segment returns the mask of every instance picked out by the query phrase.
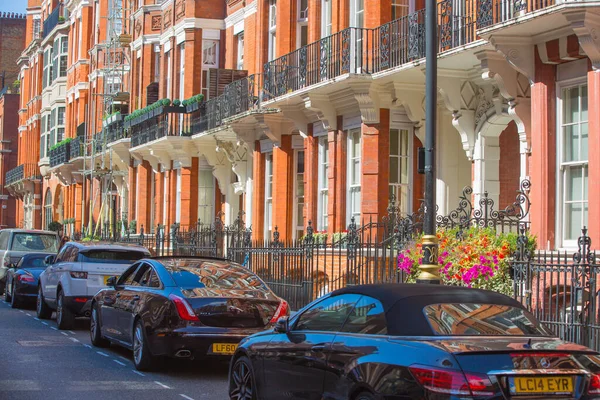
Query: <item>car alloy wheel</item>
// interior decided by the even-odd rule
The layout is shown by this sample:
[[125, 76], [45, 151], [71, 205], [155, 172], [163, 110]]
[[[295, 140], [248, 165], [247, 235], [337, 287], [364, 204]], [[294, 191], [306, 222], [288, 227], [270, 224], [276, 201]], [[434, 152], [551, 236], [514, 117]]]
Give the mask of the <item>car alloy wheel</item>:
[[15, 283], [13, 283], [11, 289], [11, 307], [14, 308], [19, 308], [20, 306], [20, 302], [16, 295], [16, 292]]
[[142, 360], [143, 355], [144, 341], [142, 328], [139, 323], [136, 327], [134, 335], [134, 341], [133, 345], [134, 359], [136, 365], [140, 365]]
[[99, 347], [106, 347], [111, 343], [107, 339], [103, 338], [101, 332], [101, 326], [98, 309], [96, 303], [92, 307], [92, 312], [90, 322], [90, 336], [91, 342], [94, 346]]
[[251, 368], [248, 363], [250, 361], [243, 357], [235, 362], [235, 364], [232, 373], [232, 379], [230, 391], [230, 399], [235, 400], [252, 400], [256, 399], [253, 373]]
[[58, 297], [57, 305], [57, 309], [56, 311], [57, 315], [56, 317], [57, 323], [59, 326], [62, 325], [63, 317], [64, 319], [63, 308], [63, 297], [61, 292]]
[[40, 285], [38, 288], [38, 295], [36, 301], [36, 307], [37, 317], [40, 319], [49, 319], [52, 315], [52, 310], [45, 303], [43, 295], [42, 287]]
[[65, 305], [64, 300], [64, 294], [61, 289], [58, 294], [57, 299], [58, 297], [57, 304], [57, 317], [56, 319], [58, 327], [61, 330], [71, 329], [74, 322], [75, 317]]

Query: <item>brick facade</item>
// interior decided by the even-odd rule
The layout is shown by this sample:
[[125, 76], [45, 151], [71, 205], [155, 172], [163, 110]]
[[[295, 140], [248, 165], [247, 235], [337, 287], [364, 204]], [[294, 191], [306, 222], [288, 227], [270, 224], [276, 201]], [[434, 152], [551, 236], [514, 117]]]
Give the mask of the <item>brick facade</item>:
[[25, 47], [26, 29], [27, 28], [25, 15], [10, 13], [0, 13], [0, 88], [6, 86], [12, 86], [19, 76], [19, 67], [17, 64], [17, 60]]

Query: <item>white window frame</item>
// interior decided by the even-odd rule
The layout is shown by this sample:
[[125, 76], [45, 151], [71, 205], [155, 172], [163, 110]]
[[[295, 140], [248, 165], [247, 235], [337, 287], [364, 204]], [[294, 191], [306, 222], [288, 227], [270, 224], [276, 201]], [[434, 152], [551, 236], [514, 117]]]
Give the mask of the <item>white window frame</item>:
[[350, 26], [356, 28], [363, 28], [365, 24], [365, 0], [355, 0], [351, 0], [350, 7]]
[[563, 90], [588, 85], [588, 144], [589, 142], [589, 86], [586, 76], [557, 82], [556, 88], [557, 106], [557, 119], [556, 124], [557, 130], [556, 134], [557, 140], [556, 163], [557, 168], [556, 173], [556, 197], [557, 201], [556, 208], [556, 217], [557, 247], [565, 249], [577, 249], [577, 238], [569, 240], [565, 239], [566, 235], [565, 220], [566, 173], [563, 167], [575, 166], [582, 165], [587, 173], [586, 184], [588, 192], [588, 198], [580, 202], [588, 204], [588, 222], [582, 221], [582, 227], [588, 225], [589, 221], [589, 153], [587, 161], [563, 162], [564, 141], [563, 134]]
[[169, 49], [169, 51], [165, 53], [165, 60], [167, 64], [166, 79], [166, 93], [165, 98], [171, 98], [171, 75], [172, 71], [171, 64], [171, 52]]
[[185, 79], [185, 43], [181, 43], [178, 47], [179, 47], [180, 58], [179, 69], [180, 69], [179, 74], [179, 91], [178, 96], [179, 94], [179, 98], [182, 102], [185, 98], [185, 83], [184, 85]]
[[273, 174], [273, 152], [265, 153], [265, 209], [264, 216], [265, 220], [264, 223], [265, 237], [267, 241], [271, 241], [272, 237], [273, 229]]
[[182, 180], [182, 170], [183, 169], [179, 168], [176, 171], [176, 206], [175, 219], [175, 223], [181, 223], [181, 202]]
[[[346, 194], [346, 226], [350, 224], [352, 216], [355, 216], [355, 223], [360, 224], [362, 196], [361, 192], [362, 162], [362, 140], [363, 140], [361, 127], [357, 128], [353, 128], [346, 131], [347, 139], [347, 149], [346, 153], [347, 157], [346, 164], [347, 171]], [[358, 155], [353, 153], [354, 147], [354, 139], [353, 135], [358, 133], [360, 143], [358, 151]], [[353, 183], [351, 181], [354, 171], [353, 167], [356, 162], [358, 163], [358, 181]], [[354, 193], [359, 193], [358, 205], [352, 201]]]
[[238, 70], [243, 70], [244, 68], [244, 32], [240, 32], [237, 36], [237, 55], [236, 66]]
[[[308, 0], [298, 0], [298, 12], [297, 35], [297, 43], [296, 48], [300, 48], [308, 44]], [[307, 34], [307, 38], [306, 43], [302, 43], [302, 30], [306, 28]], [[306, 7], [304, 10], [302, 7], [302, 1], [306, 2]]]
[[[205, 225], [211, 225], [215, 216], [214, 206], [215, 198], [215, 191], [216, 185], [214, 176], [211, 168], [202, 166], [200, 166], [198, 176], [198, 217], [201, 223]], [[203, 176], [210, 174], [211, 182], [211, 186], [204, 185]], [[200, 194], [201, 191], [205, 191], [206, 198], [208, 203], [206, 204], [201, 203], [202, 196]], [[205, 220], [204, 216], [207, 215], [207, 208], [208, 210], [209, 219]]]
[[[299, 204], [298, 185], [298, 174], [299, 176], [298, 167], [300, 154], [302, 153], [303, 158], [304, 170], [302, 173], [303, 177], [303, 185], [307, 181], [305, 180], [306, 172], [306, 152], [302, 149], [294, 150], [294, 162], [293, 185], [294, 191], [293, 226], [294, 226], [293, 233], [293, 239], [299, 239], [298, 232], [303, 232], [305, 228], [304, 223], [304, 211], [301, 218], [297, 213]], [[303, 198], [302, 205], [304, 210], [306, 202], [306, 193], [304, 190], [302, 198]]]
[[331, 35], [333, 30], [332, 25], [332, 4], [333, 0], [321, 0], [321, 39]]
[[[406, 16], [412, 12], [414, 12], [414, 0], [392, 0], [391, 5], [391, 19], [395, 20]], [[406, 9], [404, 13], [394, 12], [394, 10], [398, 10], [403, 8]]]
[[[328, 181], [330, 159], [328, 154], [329, 150], [329, 143], [327, 135], [319, 137], [318, 144], [318, 205], [316, 230], [323, 231], [328, 231], [328, 197], [329, 192]], [[325, 163], [325, 157], [327, 161]]]
[[219, 67], [219, 40], [211, 39], [203, 39], [202, 61], [202, 65], [204, 70]]
[[268, 31], [268, 61], [274, 60], [277, 54], [276, 45], [276, 32], [277, 28], [276, 24], [277, 12], [277, 0], [269, 0], [269, 8]]
[[[405, 210], [401, 210], [402, 213], [406, 212], [408, 214], [412, 213], [413, 201], [413, 168], [414, 154], [413, 150], [414, 142], [414, 128], [407, 124], [396, 124], [392, 123], [390, 126], [390, 143], [388, 147], [391, 151], [391, 132], [396, 129], [399, 133], [406, 130], [408, 138], [408, 155], [394, 156], [398, 158], [399, 167], [400, 169], [400, 163], [402, 158], [408, 158], [408, 183], [393, 183], [389, 182], [391, 178], [391, 169], [389, 165], [392, 156], [388, 149], [388, 167], [390, 174], [388, 179], [388, 194], [392, 186], [400, 187], [405, 186], [408, 190], [408, 204], [404, 205], [399, 203], [400, 199], [396, 198], [396, 206], [400, 205]], [[401, 148], [401, 138], [399, 138], [398, 144]], [[401, 176], [399, 174], [399, 180], [401, 180]]]
[[170, 171], [166, 169], [163, 173], [163, 207], [162, 224], [167, 227], [168, 220], [167, 222], [168, 210], [168, 206], [169, 186], [170, 181], [168, 177]]

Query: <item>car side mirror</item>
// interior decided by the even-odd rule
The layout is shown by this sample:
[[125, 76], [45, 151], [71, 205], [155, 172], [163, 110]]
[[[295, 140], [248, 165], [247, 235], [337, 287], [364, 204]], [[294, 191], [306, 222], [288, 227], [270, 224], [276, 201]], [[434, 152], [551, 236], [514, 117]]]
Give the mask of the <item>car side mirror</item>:
[[106, 283], [108, 287], [116, 287], [117, 282], [117, 278], [116, 276], [112, 276], [108, 278]]
[[282, 317], [277, 320], [277, 321], [274, 328], [274, 332], [279, 333], [289, 333], [290, 329], [289, 325], [289, 321], [288, 317]]
[[51, 265], [54, 264], [56, 257], [53, 255], [49, 255], [44, 259], [44, 263], [47, 265]]

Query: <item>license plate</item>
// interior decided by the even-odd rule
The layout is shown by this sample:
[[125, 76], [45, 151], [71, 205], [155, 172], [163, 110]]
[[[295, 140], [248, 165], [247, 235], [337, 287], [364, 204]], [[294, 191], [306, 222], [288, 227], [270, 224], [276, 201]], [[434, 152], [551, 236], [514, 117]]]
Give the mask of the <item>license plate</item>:
[[238, 346], [237, 344], [225, 343], [213, 343], [212, 346], [212, 353], [217, 354], [229, 355], [233, 355], [235, 352]]
[[511, 392], [519, 394], [536, 393], [566, 394], [573, 393], [573, 378], [568, 376], [556, 376], [552, 377], [515, 377], [511, 382]]

